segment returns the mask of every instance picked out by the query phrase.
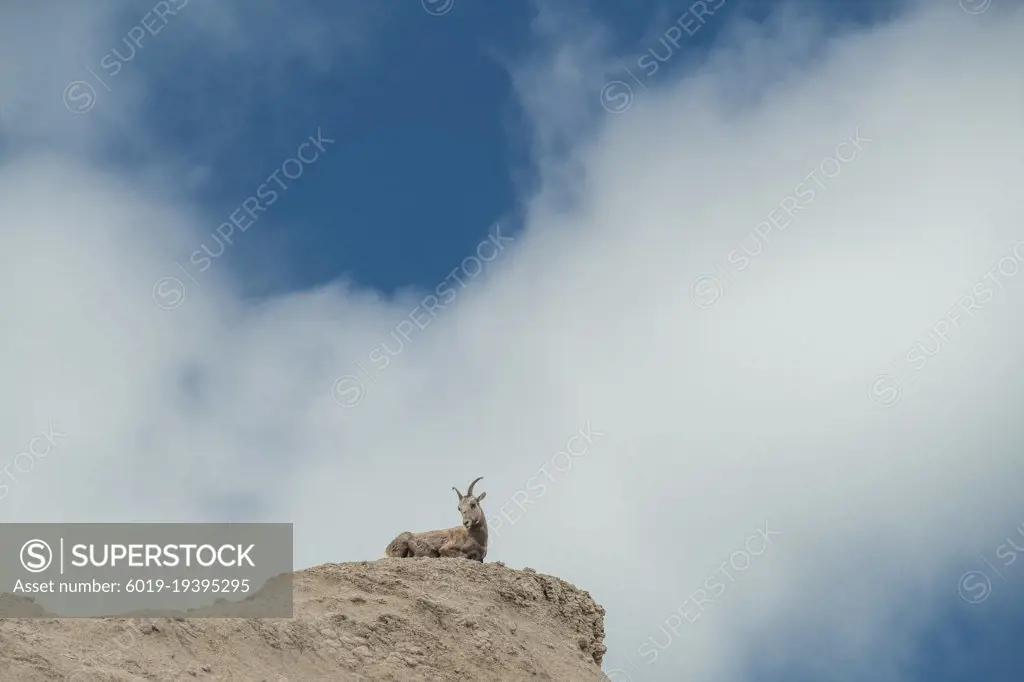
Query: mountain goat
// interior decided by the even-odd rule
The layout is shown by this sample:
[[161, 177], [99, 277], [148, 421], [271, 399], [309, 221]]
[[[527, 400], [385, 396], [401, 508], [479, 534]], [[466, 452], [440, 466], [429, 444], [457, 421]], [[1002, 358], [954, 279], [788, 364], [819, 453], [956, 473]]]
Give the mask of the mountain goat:
[[488, 533], [486, 519], [480, 504], [486, 496], [486, 491], [478, 496], [473, 496], [473, 487], [484, 477], [479, 477], [470, 483], [466, 495], [462, 495], [457, 488], [453, 488], [458, 496], [458, 508], [462, 518], [462, 526], [418, 533], [402, 532], [386, 547], [385, 556], [402, 558], [411, 557], [458, 557], [483, 562], [487, 552]]

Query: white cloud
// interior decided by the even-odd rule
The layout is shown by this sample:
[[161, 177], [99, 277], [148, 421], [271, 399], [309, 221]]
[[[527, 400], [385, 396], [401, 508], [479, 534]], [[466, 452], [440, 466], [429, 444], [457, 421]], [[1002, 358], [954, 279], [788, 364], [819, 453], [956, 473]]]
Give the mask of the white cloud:
[[[769, 40], [721, 52], [683, 83], [666, 78], [598, 130], [567, 95], [564, 109], [540, 110], [538, 126], [557, 135], [575, 166], [533, 201], [525, 234], [466, 288], [382, 370], [365, 361], [426, 293], [391, 302], [341, 284], [255, 303], [240, 300], [237, 273], [219, 261], [174, 311], [154, 304], [152, 287], [222, 219], [140, 181], [81, 160], [38, 151], [46, 123], [15, 117], [26, 148], [0, 169], [0, 314], [3, 320], [0, 466], [50, 425], [67, 436], [0, 500], [4, 520], [288, 520], [296, 522], [296, 563], [374, 559], [396, 533], [454, 523], [454, 486], [481, 475], [493, 524], [504, 501], [529, 490], [529, 505], [502, 528], [488, 558], [553, 573], [589, 590], [608, 609], [609, 667], [625, 668], [635, 680], [733, 680], [744, 657], [769, 642], [780, 652], [798, 651], [811, 667], [870, 653], [880, 679], [897, 679], [907, 631], [887, 630], [896, 611], [911, 610], [924, 623], [936, 599], [956, 599], [956, 586], [938, 579], [972, 554], [977, 536], [998, 531], [1019, 498], [1019, 439], [1007, 407], [1017, 396], [1024, 276], [1004, 277], [990, 299], [904, 387], [900, 403], [885, 411], [869, 401], [868, 383], [923, 337], [1024, 235], [1024, 199], [1009, 182], [1022, 173], [1021, 10], [1003, 7], [978, 16], [930, 5], [890, 26], [844, 38], [810, 66], [793, 63]], [[782, 533], [651, 665], [636, 651], [686, 599], [766, 521]], [[786, 230], [778, 232], [742, 272], [726, 259], [796, 186], [858, 128], [870, 140]], [[538, 469], [565, 461], [555, 455], [587, 422], [605, 435], [536, 496]], [[690, 286], [716, 264], [732, 268], [722, 301], [707, 310], [693, 305]], [[364, 378], [360, 404], [345, 410], [332, 399], [331, 384], [343, 373]], [[525, 102], [544, 102], [545, 78], [525, 71], [517, 79]], [[589, 95], [602, 81], [578, 61], [579, 78], [555, 78]], [[833, 638], [834, 649], [806, 652], [793, 633]], [[78, 48], [103, 49], [96, 30], [84, 28]], [[98, 26], [102, 19], [82, 13], [66, 25]], [[766, 88], [759, 79], [789, 72], [785, 82]], [[744, 109], [728, 102], [738, 87], [747, 95]], [[552, 54], [586, 53], [570, 43]]]

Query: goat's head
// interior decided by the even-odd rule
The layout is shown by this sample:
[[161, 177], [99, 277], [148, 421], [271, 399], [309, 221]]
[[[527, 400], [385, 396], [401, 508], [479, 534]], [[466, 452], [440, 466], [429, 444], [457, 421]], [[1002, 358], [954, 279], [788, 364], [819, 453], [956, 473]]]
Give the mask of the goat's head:
[[459, 498], [458, 508], [462, 517], [463, 526], [469, 529], [480, 526], [485, 525], [485, 519], [482, 508], [479, 503], [485, 498], [486, 492], [482, 493], [478, 496], [473, 496], [473, 491], [474, 485], [484, 477], [479, 477], [472, 481], [465, 496], [458, 489], [453, 487]]

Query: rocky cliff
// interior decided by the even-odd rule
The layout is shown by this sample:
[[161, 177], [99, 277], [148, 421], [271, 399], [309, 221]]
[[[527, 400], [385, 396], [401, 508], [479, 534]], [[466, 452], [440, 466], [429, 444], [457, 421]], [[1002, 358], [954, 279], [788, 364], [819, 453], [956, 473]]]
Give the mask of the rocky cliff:
[[604, 610], [586, 593], [559, 579], [527, 569], [515, 570], [498, 563], [480, 563], [457, 559], [386, 559], [369, 562], [326, 564], [294, 573], [294, 618], [289, 620], [128, 618], [103, 620], [69, 619], [0, 619], [0, 680], [85, 682], [158, 680], [302, 682], [312, 680], [392, 680], [396, 681], [537, 680], [580, 681], [604, 679], [600, 669], [604, 651]]

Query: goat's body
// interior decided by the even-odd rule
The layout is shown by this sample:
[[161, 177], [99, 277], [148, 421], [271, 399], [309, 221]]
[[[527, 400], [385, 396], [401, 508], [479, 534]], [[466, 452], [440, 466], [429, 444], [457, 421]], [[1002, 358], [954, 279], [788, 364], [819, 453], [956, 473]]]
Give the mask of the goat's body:
[[487, 533], [486, 526], [469, 530], [460, 526], [453, 528], [416, 533], [404, 532], [398, 535], [386, 548], [385, 555], [389, 557], [405, 558], [414, 557], [459, 557], [483, 562], [487, 549]]
[[453, 488], [459, 499], [458, 509], [462, 517], [462, 526], [416, 533], [404, 532], [398, 535], [385, 549], [385, 557], [405, 558], [418, 557], [456, 557], [483, 562], [487, 552], [488, 534], [486, 519], [480, 504], [486, 496], [486, 492], [473, 496], [473, 487], [483, 477], [479, 477], [470, 483], [465, 496], [457, 488]]

